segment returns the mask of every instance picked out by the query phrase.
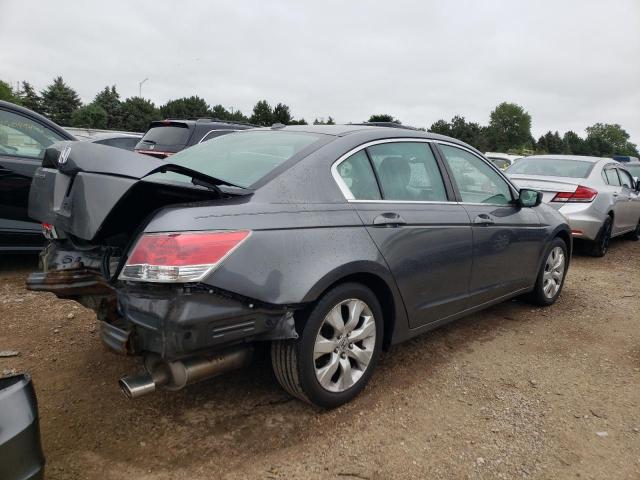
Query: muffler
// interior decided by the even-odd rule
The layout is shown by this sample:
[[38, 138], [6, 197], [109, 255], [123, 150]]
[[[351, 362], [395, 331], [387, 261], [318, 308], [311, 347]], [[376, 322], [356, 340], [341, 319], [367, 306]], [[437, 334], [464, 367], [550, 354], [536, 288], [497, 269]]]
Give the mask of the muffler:
[[138, 375], [122, 377], [119, 381], [119, 385], [123, 393], [129, 398], [136, 398], [154, 392], [158, 388], [174, 391], [179, 390], [193, 383], [217, 376], [226, 372], [247, 366], [251, 361], [253, 349], [249, 347], [241, 347], [224, 351], [208, 357], [193, 357], [182, 360], [167, 362], [155, 356], [149, 356], [145, 358], [146, 372]]

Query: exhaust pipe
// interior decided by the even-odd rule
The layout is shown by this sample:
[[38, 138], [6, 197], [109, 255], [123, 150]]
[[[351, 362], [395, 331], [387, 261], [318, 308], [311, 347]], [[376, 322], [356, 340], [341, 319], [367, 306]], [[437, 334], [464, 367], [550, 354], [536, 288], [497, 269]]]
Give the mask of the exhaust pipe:
[[249, 346], [225, 351], [210, 357], [193, 357], [182, 360], [167, 362], [161, 360], [156, 357], [145, 357], [146, 372], [142, 374], [122, 377], [119, 381], [120, 390], [129, 398], [136, 398], [154, 392], [159, 388], [174, 391], [179, 390], [193, 383], [219, 375], [229, 371], [245, 367], [250, 363], [253, 351]]

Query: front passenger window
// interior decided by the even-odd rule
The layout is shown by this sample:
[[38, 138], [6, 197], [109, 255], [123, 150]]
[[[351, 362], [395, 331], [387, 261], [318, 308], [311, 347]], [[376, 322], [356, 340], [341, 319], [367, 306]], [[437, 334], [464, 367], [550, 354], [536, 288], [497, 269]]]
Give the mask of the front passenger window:
[[45, 149], [53, 143], [64, 139], [57, 134], [42, 125], [28, 118], [18, 114], [0, 109], [0, 155], [14, 157], [43, 158]]
[[479, 157], [459, 148], [441, 144], [440, 147], [448, 163], [462, 199], [463, 203], [480, 203], [501, 205], [510, 203], [513, 199], [509, 185], [502, 177]]
[[618, 174], [619, 174], [622, 185], [623, 186], [627, 188], [631, 189], [633, 184], [633, 180], [631, 177], [626, 171], [622, 170], [618, 170]]

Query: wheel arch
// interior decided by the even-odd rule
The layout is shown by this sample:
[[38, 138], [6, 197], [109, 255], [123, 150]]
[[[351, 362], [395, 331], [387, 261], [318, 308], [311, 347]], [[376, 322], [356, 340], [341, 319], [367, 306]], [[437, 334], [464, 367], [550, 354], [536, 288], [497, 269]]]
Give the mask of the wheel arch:
[[310, 303], [317, 301], [328, 291], [340, 284], [351, 282], [362, 284], [371, 290], [376, 296], [380, 304], [383, 315], [383, 349], [388, 349], [391, 344], [396, 328], [406, 323], [406, 313], [403, 302], [392, 277], [389, 272], [382, 268], [379, 264], [366, 262], [355, 262], [355, 264], [346, 265], [329, 273], [314, 285], [305, 298], [305, 302]]

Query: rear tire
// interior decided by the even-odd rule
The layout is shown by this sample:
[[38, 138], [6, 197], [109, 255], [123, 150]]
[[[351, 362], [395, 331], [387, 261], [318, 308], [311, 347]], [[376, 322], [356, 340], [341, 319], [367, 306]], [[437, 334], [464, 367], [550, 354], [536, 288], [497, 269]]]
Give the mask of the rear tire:
[[627, 237], [629, 240], [636, 241], [640, 240], [640, 219], [637, 224], [635, 230], [627, 234]]
[[597, 237], [589, 246], [589, 254], [595, 257], [601, 257], [605, 256], [609, 248], [609, 245], [611, 238], [612, 227], [613, 221], [611, 216], [607, 216], [607, 218], [603, 224]]
[[346, 283], [337, 286], [329, 291], [307, 312], [296, 322], [300, 335], [298, 339], [272, 342], [271, 351], [272, 366], [277, 380], [290, 395], [322, 408], [334, 408], [350, 401], [361, 392], [368, 382], [379, 359], [383, 338], [383, 321], [382, 310], [376, 296], [366, 287], [357, 283]]
[[551, 243], [545, 253], [544, 260], [539, 272], [534, 289], [528, 296], [528, 300], [535, 305], [542, 306], [549, 306], [556, 302], [562, 290], [569, 264], [568, 250], [565, 241], [557, 237]]

